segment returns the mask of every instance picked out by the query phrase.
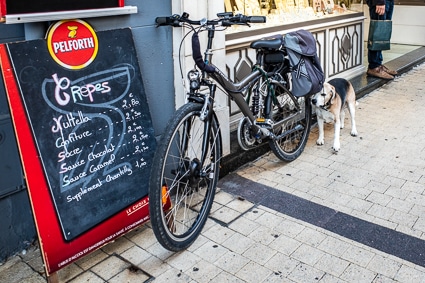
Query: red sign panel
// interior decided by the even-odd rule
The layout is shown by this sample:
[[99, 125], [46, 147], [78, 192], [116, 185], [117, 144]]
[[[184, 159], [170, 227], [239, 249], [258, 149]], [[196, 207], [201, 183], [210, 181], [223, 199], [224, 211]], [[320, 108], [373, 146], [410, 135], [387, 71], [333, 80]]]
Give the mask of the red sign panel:
[[41, 0], [37, 1], [29, 0], [0, 0], [0, 17], [9, 14], [37, 13], [47, 12], [64, 11], [69, 11], [87, 9], [100, 9], [105, 8], [124, 7], [124, 0]]
[[53, 59], [60, 65], [69, 69], [81, 69], [87, 66], [96, 58], [98, 50], [98, 41], [95, 31], [86, 22], [79, 20], [73, 20], [71, 21], [61, 21], [52, 26], [52, 27], [49, 31], [47, 39], [47, 44], [49, 52]]
[[[131, 30], [125, 29], [106, 31], [93, 34], [85, 22], [78, 21], [60, 22], [51, 29], [49, 48], [47, 40], [41, 39], [0, 45], [0, 64], [8, 98], [39, 239], [47, 274], [52, 273], [97, 249], [143, 223], [149, 219], [148, 200], [148, 178], [156, 144]], [[98, 38], [98, 51], [94, 44], [88, 48], [74, 48], [72, 41], [80, 39], [95, 42], [94, 37]], [[88, 53], [81, 59], [70, 60], [71, 56], [60, 54], [61, 49], [72, 54]]]

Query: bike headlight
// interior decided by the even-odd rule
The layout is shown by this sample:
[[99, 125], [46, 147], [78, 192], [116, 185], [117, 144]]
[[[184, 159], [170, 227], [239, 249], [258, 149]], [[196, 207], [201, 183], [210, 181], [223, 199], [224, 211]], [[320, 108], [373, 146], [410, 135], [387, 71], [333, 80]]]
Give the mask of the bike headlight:
[[198, 70], [194, 69], [188, 72], [188, 77], [190, 85], [190, 87], [192, 90], [196, 90], [200, 88], [200, 74]]

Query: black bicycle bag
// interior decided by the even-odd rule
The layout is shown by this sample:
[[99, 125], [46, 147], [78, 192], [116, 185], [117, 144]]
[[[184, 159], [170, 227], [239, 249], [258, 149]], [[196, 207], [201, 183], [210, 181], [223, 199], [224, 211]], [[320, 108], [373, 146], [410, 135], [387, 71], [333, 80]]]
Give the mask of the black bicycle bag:
[[287, 51], [288, 57], [290, 62], [292, 79], [292, 92], [294, 96], [299, 97], [314, 94], [322, 90], [325, 77], [318, 56], [317, 56], [316, 41], [313, 35], [308, 31], [302, 29], [286, 34], [283, 40], [283, 44]]

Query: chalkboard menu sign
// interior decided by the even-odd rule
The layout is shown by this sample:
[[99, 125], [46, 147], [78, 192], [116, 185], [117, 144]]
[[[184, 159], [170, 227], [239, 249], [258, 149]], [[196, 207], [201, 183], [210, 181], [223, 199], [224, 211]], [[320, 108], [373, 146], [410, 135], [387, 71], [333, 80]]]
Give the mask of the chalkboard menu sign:
[[[50, 192], [64, 240], [71, 241], [97, 225], [148, 195], [148, 182], [153, 154], [156, 146], [152, 124], [132, 35], [130, 28], [98, 32], [94, 47], [89, 41], [70, 39], [64, 43], [54, 43], [58, 50], [47, 49], [45, 39], [6, 44], [12, 62], [22, 98]], [[59, 65], [52, 57], [52, 52], [71, 52], [84, 47], [93, 47], [97, 51], [89, 59], [88, 66], [78, 63], [78, 68], [73, 68], [66, 64]], [[72, 27], [77, 24], [67, 24]]]
[[116, 0], [40, 0], [36, 1], [28, 0], [6, 0], [6, 10], [8, 14], [35, 13], [44, 12], [67, 11], [71, 10], [90, 9], [109, 8], [122, 6], [124, 1]]

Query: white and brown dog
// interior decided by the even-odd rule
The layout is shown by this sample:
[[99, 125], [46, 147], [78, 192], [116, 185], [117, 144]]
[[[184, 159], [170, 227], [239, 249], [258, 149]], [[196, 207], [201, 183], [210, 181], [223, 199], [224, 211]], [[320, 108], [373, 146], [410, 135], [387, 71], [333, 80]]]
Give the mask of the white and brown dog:
[[356, 103], [355, 92], [352, 85], [348, 80], [340, 78], [336, 78], [324, 83], [323, 92], [316, 93], [312, 98], [312, 103], [317, 115], [317, 120], [319, 132], [319, 136], [316, 142], [317, 145], [324, 145], [324, 122], [330, 123], [334, 123], [334, 135], [333, 150], [337, 153], [340, 149], [340, 129], [344, 128], [345, 108], [348, 107], [351, 118], [351, 136], [357, 136], [357, 132], [355, 120], [355, 109]]

